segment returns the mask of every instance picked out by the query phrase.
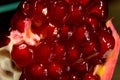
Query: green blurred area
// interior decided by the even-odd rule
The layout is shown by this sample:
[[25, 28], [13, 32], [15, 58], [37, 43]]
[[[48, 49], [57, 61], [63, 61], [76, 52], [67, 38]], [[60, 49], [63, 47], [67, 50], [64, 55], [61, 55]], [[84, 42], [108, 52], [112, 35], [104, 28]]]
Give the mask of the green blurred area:
[[[115, 26], [115, 27], [119, 34], [120, 36], [120, 0], [109, 0], [109, 18], [113, 17], [113, 23]], [[120, 80], [120, 55], [119, 55], [116, 68], [115, 69], [115, 70], [112, 80]]]

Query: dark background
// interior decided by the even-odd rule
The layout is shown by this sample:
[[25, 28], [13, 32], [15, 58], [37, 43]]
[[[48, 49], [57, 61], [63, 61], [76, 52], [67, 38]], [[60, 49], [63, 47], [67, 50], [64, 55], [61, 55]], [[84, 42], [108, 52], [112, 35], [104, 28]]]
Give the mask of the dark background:
[[[115, 17], [113, 19], [113, 24], [114, 22], [115, 27], [119, 34], [120, 34], [120, 0], [107, 0], [109, 4], [108, 3], [109, 7], [109, 15], [108, 19], [113, 18], [111, 17]], [[1, 34], [5, 33], [8, 29], [9, 27], [10, 21], [15, 11], [14, 10], [12, 11], [7, 12], [3, 13], [0, 13], [0, 34]], [[120, 80], [120, 54], [117, 62], [117, 66], [116, 66], [114, 74], [112, 80]], [[0, 6], [5, 5], [9, 3], [20, 1], [21, 0], [0, 0]]]
[[[10, 24], [9, 26], [10, 22], [10, 21], [15, 11], [15, 10], [11, 11], [10, 11], [2, 13], [0, 11], [0, 34], [4, 34], [9, 28]], [[8, 4], [12, 4], [10, 3], [21, 1], [19, 0], [0, 0], [0, 6], [7, 5]]]

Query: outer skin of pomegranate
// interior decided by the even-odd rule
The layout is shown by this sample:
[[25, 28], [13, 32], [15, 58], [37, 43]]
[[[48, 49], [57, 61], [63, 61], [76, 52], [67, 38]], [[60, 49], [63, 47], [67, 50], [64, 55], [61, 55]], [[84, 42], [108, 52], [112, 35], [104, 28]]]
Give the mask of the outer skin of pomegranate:
[[100, 75], [101, 79], [102, 80], [112, 80], [112, 76], [115, 68], [118, 57], [120, 48], [120, 38], [115, 29], [114, 25], [113, 25], [111, 20], [110, 20], [106, 23], [107, 27], [110, 27], [113, 33], [113, 35], [115, 39], [115, 46], [113, 50], [112, 50], [107, 58], [106, 63], [104, 65], [103, 70], [103, 74]]

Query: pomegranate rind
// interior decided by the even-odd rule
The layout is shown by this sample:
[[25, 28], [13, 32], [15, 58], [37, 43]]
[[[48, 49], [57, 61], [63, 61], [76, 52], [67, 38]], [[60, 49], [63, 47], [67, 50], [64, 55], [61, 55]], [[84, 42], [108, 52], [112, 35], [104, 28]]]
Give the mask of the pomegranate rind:
[[[97, 75], [98, 74], [100, 76], [101, 80], [112, 80], [112, 77], [114, 72], [118, 57], [120, 48], [120, 38], [112, 22], [112, 19], [111, 19], [107, 21], [106, 25], [108, 28], [109, 26], [113, 33], [114, 34], [112, 34], [115, 40], [115, 45], [114, 49], [110, 51], [110, 53], [107, 57], [105, 64], [103, 65], [98, 65], [97, 64], [96, 69], [98, 69]], [[98, 67], [98, 66], [99, 66], [99, 70]]]

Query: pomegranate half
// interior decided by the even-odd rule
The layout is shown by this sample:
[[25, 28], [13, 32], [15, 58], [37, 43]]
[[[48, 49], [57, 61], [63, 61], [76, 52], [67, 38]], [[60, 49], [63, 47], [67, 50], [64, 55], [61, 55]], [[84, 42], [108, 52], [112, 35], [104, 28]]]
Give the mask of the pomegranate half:
[[23, 0], [19, 6], [18, 9], [11, 22], [10, 34], [6, 37], [1, 37], [1, 41], [5, 42], [0, 47], [0, 80], [111, 80], [115, 67], [119, 52], [120, 46], [120, 39], [113, 25], [111, 19], [106, 22], [107, 16], [107, 3], [103, 0], [92, 1], [90, 0]]

